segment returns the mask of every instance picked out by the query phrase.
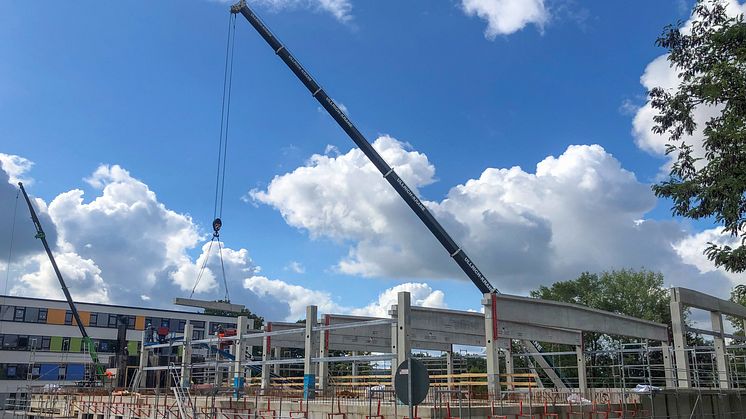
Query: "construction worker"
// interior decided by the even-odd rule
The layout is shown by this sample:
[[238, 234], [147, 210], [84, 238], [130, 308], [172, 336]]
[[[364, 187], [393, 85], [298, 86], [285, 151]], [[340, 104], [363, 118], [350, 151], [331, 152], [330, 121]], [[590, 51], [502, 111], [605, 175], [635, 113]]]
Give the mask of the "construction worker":
[[149, 322], [146, 327], [145, 332], [145, 343], [150, 343], [154, 342], [154, 339], [155, 329], [151, 323]]

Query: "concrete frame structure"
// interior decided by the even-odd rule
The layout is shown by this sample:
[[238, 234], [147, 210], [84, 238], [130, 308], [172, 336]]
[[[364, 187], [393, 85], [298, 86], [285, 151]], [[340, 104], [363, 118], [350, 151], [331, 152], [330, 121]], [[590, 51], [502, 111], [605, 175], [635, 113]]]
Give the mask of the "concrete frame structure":
[[[690, 365], [686, 340], [686, 332], [694, 332], [712, 336], [714, 340], [714, 349], [715, 353], [717, 382], [719, 387], [724, 389], [731, 388], [726, 357], [725, 338], [737, 338], [735, 336], [725, 333], [722, 316], [727, 315], [739, 318], [746, 322], [746, 308], [736, 303], [686, 288], [677, 287], [670, 290], [670, 306], [672, 322], [672, 329], [676, 367], [676, 384], [682, 388], [692, 387], [692, 370]], [[712, 331], [687, 327], [685, 321], [685, 314], [688, 307], [709, 311]]]
[[[270, 366], [304, 363], [304, 398], [314, 398], [316, 389], [323, 392], [328, 388], [328, 363], [380, 360], [391, 360], [393, 372], [399, 362], [408, 358], [414, 349], [444, 351], [449, 359], [454, 345], [484, 347], [486, 351], [488, 390], [491, 395], [499, 396], [503, 384], [512, 385], [511, 375], [502, 383], [499, 368], [501, 354], [505, 354], [506, 373], [513, 374], [512, 341], [522, 341], [530, 351], [540, 352], [534, 341], [554, 343], [574, 346], [579, 374], [579, 391], [585, 395], [588, 390], [582, 332], [593, 332], [658, 341], [668, 345], [668, 333], [666, 325], [572, 304], [499, 294], [485, 294], [482, 302], [485, 314], [481, 313], [411, 306], [411, 297], [408, 292], [399, 292], [396, 305], [391, 306], [389, 319], [332, 314], [326, 314], [319, 320], [316, 306], [308, 306], [306, 323], [269, 322], [262, 332], [248, 331], [237, 336], [222, 338], [220, 342], [235, 341], [243, 345], [262, 344], [264, 354], [261, 361], [235, 361], [232, 369], [234, 378], [242, 378], [248, 365], [262, 365], [261, 388], [270, 387]], [[297, 348], [305, 350], [303, 359], [282, 359], [270, 357], [274, 348]], [[541, 354], [534, 353], [535, 360], [557, 386], [565, 386]], [[169, 345], [217, 343], [217, 338], [176, 342]], [[329, 356], [331, 350], [353, 352], [357, 355], [335, 357]], [[373, 355], [358, 355], [359, 351], [369, 352]], [[164, 345], [152, 345], [153, 349]]]

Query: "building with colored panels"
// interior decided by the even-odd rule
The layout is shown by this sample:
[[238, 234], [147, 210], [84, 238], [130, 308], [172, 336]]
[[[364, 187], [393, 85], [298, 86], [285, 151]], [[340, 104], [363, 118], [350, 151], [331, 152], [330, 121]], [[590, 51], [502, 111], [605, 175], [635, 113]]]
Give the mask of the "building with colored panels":
[[[0, 295], [0, 407], [26, 397], [26, 390], [29, 385], [58, 384], [71, 384], [85, 379], [90, 363], [90, 356], [85, 352], [79, 330], [65, 301]], [[228, 328], [235, 327], [236, 318], [208, 315], [192, 312], [88, 303], [76, 303], [82, 323], [93, 340], [102, 363], [106, 364], [116, 349], [117, 340], [117, 318], [123, 315], [128, 318], [127, 347], [131, 359], [137, 363], [143, 331], [149, 323], [156, 328], [167, 327], [173, 332], [182, 333], [188, 320], [193, 326], [193, 339], [201, 339], [214, 332], [219, 325]], [[132, 374], [133, 370], [128, 369], [127, 373]]]

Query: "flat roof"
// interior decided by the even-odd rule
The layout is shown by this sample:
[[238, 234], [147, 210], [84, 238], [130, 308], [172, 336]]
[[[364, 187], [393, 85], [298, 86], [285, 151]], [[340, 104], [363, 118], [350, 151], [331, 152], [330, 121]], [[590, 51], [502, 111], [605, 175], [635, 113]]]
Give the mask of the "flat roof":
[[[151, 307], [133, 306], [110, 304], [95, 303], [80, 301], [73, 301], [77, 304], [83, 304], [91, 306], [104, 307], [110, 307], [137, 310], [159, 311], [168, 313], [191, 314], [210, 317], [235, 318], [234, 316], [226, 316], [212, 315], [193, 311], [166, 309]], [[67, 304], [67, 300], [48, 299], [33, 297], [18, 296], [4, 295], [0, 294], [0, 302], [4, 303], [4, 299], [30, 300], [35, 301], [60, 303]]]

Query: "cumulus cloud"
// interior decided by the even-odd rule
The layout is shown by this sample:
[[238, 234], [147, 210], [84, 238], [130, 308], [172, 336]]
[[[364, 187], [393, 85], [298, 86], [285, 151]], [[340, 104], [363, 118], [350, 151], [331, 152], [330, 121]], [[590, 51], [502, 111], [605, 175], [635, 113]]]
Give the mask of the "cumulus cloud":
[[[55, 233], [49, 238], [59, 266], [74, 299], [81, 301], [167, 307], [174, 296], [188, 296], [194, 287], [195, 298], [216, 299], [224, 297], [225, 289], [223, 278], [227, 279], [233, 301], [240, 302], [256, 313], [272, 320], [297, 320], [304, 317], [306, 305], [315, 304], [324, 312], [378, 315], [387, 311], [399, 290], [411, 290], [415, 305], [444, 306], [444, 294], [424, 284], [406, 284], [383, 291], [379, 298], [364, 308], [347, 307], [335, 303], [331, 294], [259, 275], [260, 269], [250, 257], [246, 249], [232, 249], [217, 241], [204, 242], [198, 226], [192, 219], [165, 207], [150, 188], [118, 165], [101, 165], [84, 181], [97, 190], [97, 196], [87, 202], [82, 190], [76, 189], [57, 195], [48, 206], [38, 198], [35, 202], [46, 230]], [[41, 246], [33, 237], [33, 228], [22, 228], [17, 229], [29, 240], [20, 247], [20, 234], [16, 236], [14, 252], [26, 251], [24, 258], [19, 257], [10, 289], [11, 294], [50, 298], [63, 298], [57, 279]], [[9, 182], [6, 170], [0, 170], [0, 192], [3, 204], [2, 211], [7, 212], [6, 203], [15, 201], [16, 190]], [[292, 261], [288, 267], [298, 274], [305, 269], [300, 262]], [[193, 260], [189, 255], [189, 250], [201, 244], [200, 254]], [[22, 158], [14, 158], [10, 161], [28, 161]], [[201, 270], [201, 280], [196, 283]]]
[[9, 182], [16, 186], [18, 182], [22, 182], [26, 185], [32, 185], [33, 179], [24, 177], [24, 175], [33, 167], [33, 162], [20, 156], [0, 153], [0, 168], [6, 173], [9, 178]]
[[[106, 303], [111, 302], [107, 285], [101, 276], [101, 271], [92, 260], [83, 258], [72, 252], [57, 253], [54, 256], [71, 294], [79, 301], [90, 301]], [[31, 271], [22, 275], [19, 282], [11, 288], [11, 294], [22, 294], [42, 298], [61, 299], [65, 298], [53, 268], [46, 254], [38, 254], [26, 262], [34, 267]]]
[[305, 318], [305, 310], [307, 305], [317, 305], [320, 313], [352, 314], [360, 316], [383, 317], [389, 317], [388, 312], [392, 305], [397, 304], [397, 293], [404, 291], [410, 292], [412, 305], [437, 308], [446, 308], [445, 295], [442, 290], [435, 290], [426, 283], [405, 283], [383, 290], [376, 299], [363, 307], [355, 307], [342, 305], [334, 301], [333, 297], [329, 292], [314, 290], [298, 285], [290, 284], [284, 281], [269, 279], [263, 276], [253, 276], [244, 280], [244, 287], [264, 299], [268, 299], [280, 305], [286, 305], [289, 309], [288, 313], [284, 320], [289, 321], [295, 321]]
[[461, 0], [461, 7], [466, 16], [476, 16], [488, 22], [484, 33], [486, 38], [492, 40], [498, 35], [507, 35], [520, 30], [529, 24], [536, 24], [541, 30], [549, 18], [549, 14], [544, 4], [544, 0]]
[[445, 294], [440, 290], [434, 290], [426, 283], [410, 283], [412, 282], [398, 285], [388, 289], [379, 294], [378, 299], [372, 302], [365, 307], [348, 310], [352, 314], [361, 316], [382, 317], [389, 317], [388, 312], [392, 305], [397, 304], [398, 298], [398, 293], [403, 291], [410, 292], [412, 305], [435, 308], [447, 308], [445, 301]]
[[[44, 251], [41, 242], [35, 238], [36, 231], [31, 221], [27, 205], [17, 186], [17, 181], [23, 181], [26, 187], [33, 183], [27, 173], [33, 165], [31, 161], [23, 157], [0, 153], [0, 238], [0, 255], [3, 259], [3, 263], [0, 269], [13, 271], [13, 265], [20, 264], [28, 257]], [[54, 245], [57, 239], [57, 232], [56, 227], [48, 215], [46, 202], [31, 195], [31, 199], [49, 242]], [[10, 256], [10, 260], [5, 259]]]
[[[654, 155], [665, 156], [666, 145], [670, 142], [667, 133], [661, 134], [652, 133], [652, 129], [655, 125], [653, 118], [657, 113], [648, 101], [634, 113], [632, 132], [638, 147]], [[679, 84], [679, 70], [671, 66], [668, 60], [668, 55], [664, 54], [656, 58], [647, 65], [640, 79], [641, 83], [648, 91], [656, 87], [671, 91], [675, 90]], [[703, 146], [703, 130], [705, 123], [718, 114], [722, 108], [721, 106], [700, 105], [693, 110], [693, 117], [697, 127], [692, 135], [686, 135], [681, 139], [693, 147], [693, 154], [698, 157], [704, 157]], [[736, 0], [726, 0], [726, 12], [733, 17], [746, 12], [746, 4], [741, 4]], [[682, 32], [690, 32], [693, 21], [691, 17], [682, 27]], [[671, 162], [676, 156], [671, 154], [662, 169], [667, 172], [670, 167]]]
[[[443, 200], [424, 202], [450, 233], [498, 288], [506, 292], [522, 293], [539, 285], [574, 277], [581, 272], [627, 267], [644, 267], [662, 271], [673, 284], [701, 288], [701, 272], [693, 265], [683, 260], [672, 245], [688, 237], [682, 226], [673, 221], [648, 220], [644, 215], [657, 204], [648, 184], [641, 183], [601, 146], [570, 146], [561, 156], [551, 156], [538, 163], [533, 174], [518, 167], [506, 169], [488, 168], [477, 178], [451, 188]], [[348, 254], [335, 267], [344, 273], [370, 277], [417, 278], [464, 278], [463, 274], [359, 150], [353, 149], [336, 157], [313, 155], [306, 165], [273, 179], [265, 190], [253, 190], [250, 195], [257, 201], [276, 208], [290, 225], [307, 231], [312, 238], [328, 238], [341, 243], [351, 243]], [[404, 143], [384, 135], [374, 142], [374, 146], [413, 189], [417, 190], [434, 181], [435, 169], [424, 154], [410, 150]], [[730, 282], [719, 271], [708, 272], [707, 290], [722, 294], [730, 288]]]

